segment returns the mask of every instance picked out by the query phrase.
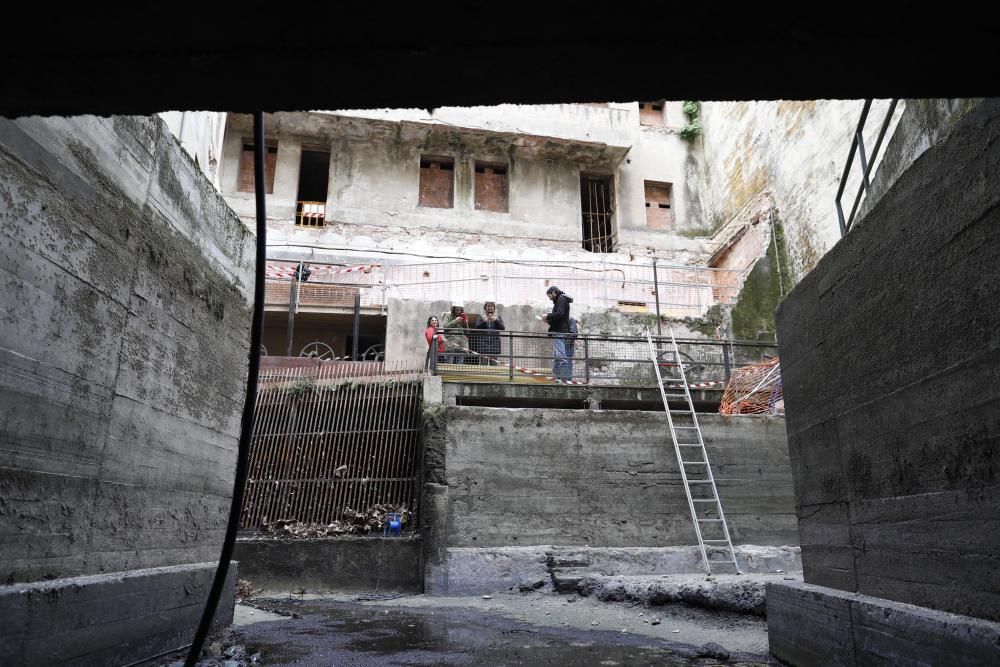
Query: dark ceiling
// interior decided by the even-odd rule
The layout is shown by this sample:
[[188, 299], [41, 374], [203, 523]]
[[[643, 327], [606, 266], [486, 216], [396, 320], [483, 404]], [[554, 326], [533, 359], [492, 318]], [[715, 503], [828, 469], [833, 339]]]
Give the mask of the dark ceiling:
[[39, 2], [4, 17], [0, 59], [5, 65], [0, 86], [0, 114], [148, 113], [170, 109], [245, 111], [465, 105], [508, 102], [537, 103], [655, 99], [805, 99], [885, 97], [971, 97], [1000, 95], [1000, 31], [996, 22], [955, 4], [805, 2], [626, 2], [526, 3], [483, 0], [475, 3], [336, 3], [310, 4], [246, 2], [235, 5], [133, 2], [117, 13], [94, 3], [78, 3], [67, 9]]

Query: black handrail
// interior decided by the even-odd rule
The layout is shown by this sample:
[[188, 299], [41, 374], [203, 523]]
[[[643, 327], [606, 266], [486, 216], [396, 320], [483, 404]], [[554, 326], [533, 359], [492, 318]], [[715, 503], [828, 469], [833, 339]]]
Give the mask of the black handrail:
[[[870, 179], [872, 168], [875, 162], [898, 102], [898, 98], [891, 100], [871, 155], [866, 155], [862, 133], [870, 111], [873, 99], [866, 100], [855, 132], [835, 200], [842, 236], [846, 235], [853, 223], [860, 201], [862, 193], [867, 193], [870, 188]], [[856, 194], [849, 216], [845, 219], [841, 202], [853, 162], [856, 150], [857, 151], [862, 172], [862, 182]]]

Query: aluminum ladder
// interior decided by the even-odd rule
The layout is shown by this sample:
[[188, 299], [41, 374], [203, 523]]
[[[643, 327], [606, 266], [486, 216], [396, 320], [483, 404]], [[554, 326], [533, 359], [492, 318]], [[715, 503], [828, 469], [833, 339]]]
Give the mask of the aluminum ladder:
[[[708, 575], [712, 574], [705, 544], [728, 548], [728, 559], [712, 560], [712, 564], [733, 566], [737, 574], [741, 574], [722, 507], [697, 418], [679, 350], [671, 326], [670, 331], [670, 349], [658, 352], [653, 342], [649, 329], [646, 329], [646, 336], [673, 444], [703, 562]], [[678, 373], [679, 377], [665, 377], [661, 372], [662, 355], [672, 355], [672, 359], [668, 361]], [[669, 403], [670, 398], [676, 401], [682, 398], [686, 401], [687, 410], [671, 410]], [[667, 382], [679, 383], [684, 392], [667, 393]], [[711, 537], [707, 539], [703, 534], [703, 528], [706, 532], [720, 529], [722, 534], [710, 533]], [[689, 419], [691, 423], [675, 424], [675, 419]], [[699, 518], [699, 508], [706, 514]], [[696, 479], [689, 478], [689, 470], [692, 475], [697, 475]], [[680, 389], [674, 385], [670, 389]]]

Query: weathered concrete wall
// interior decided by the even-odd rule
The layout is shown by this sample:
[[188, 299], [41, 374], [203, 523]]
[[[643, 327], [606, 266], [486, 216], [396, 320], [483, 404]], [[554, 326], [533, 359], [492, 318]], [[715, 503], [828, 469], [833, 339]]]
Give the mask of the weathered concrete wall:
[[226, 112], [186, 111], [169, 111], [158, 114], [164, 121], [168, 128], [216, 188], [220, 188], [220, 165], [226, 122]]
[[1, 561], [5, 581], [13, 582], [206, 561], [216, 559], [228, 512], [246, 370], [253, 239], [158, 118], [126, 117], [0, 120], [0, 265], [4, 273], [3, 318], [0, 322], [0, 433]]
[[768, 584], [766, 593], [769, 645], [770, 652], [785, 664], [803, 666], [928, 665], [943, 665], [969, 667], [986, 667], [1000, 664], [1000, 624], [856, 593], [849, 593], [821, 586], [784, 581]]
[[418, 538], [339, 537], [326, 539], [281, 540], [277, 539], [241, 539], [237, 541], [235, 556], [240, 562], [240, 577], [250, 581], [254, 587], [266, 592], [285, 592], [304, 588], [310, 592], [340, 591], [344, 592], [367, 591], [419, 593], [423, 591], [421, 554], [423, 542]]
[[[815, 101], [741, 102], [705, 102], [701, 106], [703, 160], [706, 172], [705, 187], [700, 190], [702, 211], [713, 228], [718, 228], [733, 216], [758, 193], [768, 189], [772, 194], [788, 240], [793, 282], [809, 271], [840, 236], [834, 200], [863, 104], [860, 100], [821, 100]], [[867, 146], [871, 147], [888, 104], [888, 100], [877, 100], [873, 105], [868, 125], [864, 135]], [[858, 182], [856, 170], [848, 184], [848, 192], [854, 193]], [[897, 117], [905, 105], [899, 104]]]
[[1000, 522], [1000, 307], [1000, 157], [1000, 100], [990, 99], [970, 110], [953, 126], [947, 139], [923, 153], [867, 215], [798, 285], [778, 310], [778, 329], [805, 580], [809, 583], [996, 621], [1000, 620]]
[[[435, 408], [426, 438], [425, 481], [446, 486], [447, 528], [436, 527], [447, 547], [474, 547], [539, 545], [642, 546], [688, 545], [696, 542], [690, 515], [663, 415], [645, 412], [443, 407]], [[768, 545], [795, 544], [797, 540], [783, 420], [776, 418], [701, 415], [700, 422], [734, 542]]]
[[[199, 563], [69, 578], [26, 584], [0, 586], [0, 624], [4, 629], [4, 639], [0, 644], [0, 664], [24, 667], [62, 665], [103, 667], [107, 665], [126, 665], [185, 645], [190, 642], [201, 616], [217, 563]], [[215, 627], [224, 627], [232, 623], [237, 563], [231, 562], [225, 587], [216, 612]]]
[[954, 98], [950, 99], [919, 99], [905, 100], [905, 108], [899, 118], [896, 130], [885, 144], [879, 159], [878, 170], [871, 180], [869, 190], [863, 197], [857, 213], [856, 222], [861, 221], [894, 183], [902, 173], [910, 167], [916, 159], [928, 149], [946, 138], [957, 121], [981, 100], [975, 99]]

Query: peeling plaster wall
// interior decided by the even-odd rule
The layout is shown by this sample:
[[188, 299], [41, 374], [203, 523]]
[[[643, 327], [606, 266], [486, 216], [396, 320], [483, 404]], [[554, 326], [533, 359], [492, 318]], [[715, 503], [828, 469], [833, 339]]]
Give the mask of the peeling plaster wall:
[[[592, 260], [601, 256], [582, 250], [580, 171], [615, 174], [615, 218], [621, 247], [614, 258], [620, 261], [655, 250], [659, 256], [681, 263], [703, 263], [709, 251], [704, 239], [693, 239], [690, 230], [705, 228], [697, 204], [689, 210], [685, 179], [690, 170], [689, 146], [676, 135], [683, 116], [680, 102], [668, 102], [667, 114], [672, 123], [665, 128], [640, 126], [637, 102], [600, 108], [582, 105], [501, 106], [434, 110], [387, 110], [275, 114], [267, 116], [269, 137], [279, 141], [274, 191], [267, 199], [272, 248], [307, 246], [469, 257], [513, 257], [524, 259]], [[327, 223], [321, 230], [297, 228], [293, 221], [302, 143], [329, 145], [331, 152]], [[455, 193], [453, 209], [418, 206], [420, 155], [444, 155], [455, 159]], [[225, 143], [221, 185], [229, 204], [247, 220], [254, 214], [252, 194], [236, 192], [242, 139], [249, 137], [250, 125], [244, 116], [231, 115]], [[509, 163], [509, 213], [474, 210], [474, 167], [477, 160]], [[671, 183], [678, 231], [651, 231], [646, 228], [643, 185], [646, 180]]]
[[216, 560], [228, 513], [246, 374], [253, 264], [252, 237], [158, 117], [48, 118], [0, 119], [0, 269], [4, 283], [0, 324], [0, 557], [2, 580], [10, 583]]
[[[793, 282], [802, 277], [841, 237], [834, 200], [863, 104], [861, 100], [820, 100], [814, 101], [741, 102], [706, 102], [701, 105], [702, 141], [707, 180], [702, 192], [702, 206], [715, 229], [731, 218], [749, 201], [765, 189], [770, 190], [783, 223], [788, 244]], [[866, 146], [872, 147], [889, 101], [875, 100], [864, 135]], [[845, 192], [852, 198], [859, 183], [856, 162]], [[901, 103], [896, 110], [896, 119], [905, 105]]]

